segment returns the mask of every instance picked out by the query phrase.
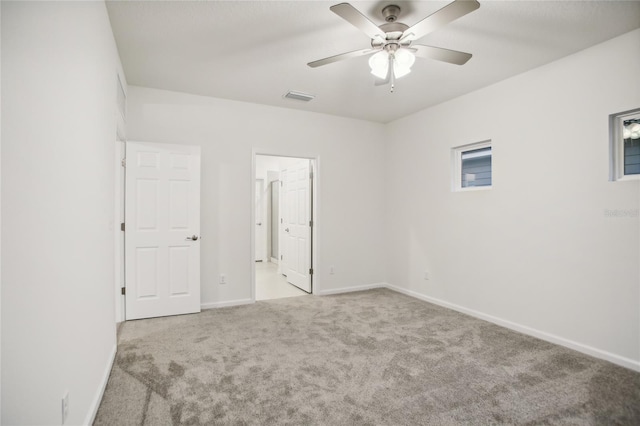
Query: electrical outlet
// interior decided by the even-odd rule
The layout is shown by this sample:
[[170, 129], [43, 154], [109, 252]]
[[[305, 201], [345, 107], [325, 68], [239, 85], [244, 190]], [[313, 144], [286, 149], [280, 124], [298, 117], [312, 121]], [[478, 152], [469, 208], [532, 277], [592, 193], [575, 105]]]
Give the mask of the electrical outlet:
[[424, 274], [424, 280], [428, 280], [430, 279], [430, 275], [428, 271], [425, 271]]
[[62, 424], [65, 424], [66, 420], [68, 416], [69, 406], [69, 394], [67, 390], [64, 395], [62, 399]]
[[221, 274], [220, 277], [220, 282], [219, 280], [220, 285], [226, 284], [226, 276], [223, 274]]

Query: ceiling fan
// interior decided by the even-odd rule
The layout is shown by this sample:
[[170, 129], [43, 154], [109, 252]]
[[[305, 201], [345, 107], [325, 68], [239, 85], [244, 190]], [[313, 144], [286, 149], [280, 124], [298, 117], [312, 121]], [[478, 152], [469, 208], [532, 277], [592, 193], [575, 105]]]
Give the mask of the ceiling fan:
[[308, 66], [313, 68], [339, 61], [373, 54], [369, 60], [372, 74], [377, 78], [376, 85], [391, 83], [391, 93], [394, 89], [395, 80], [409, 73], [416, 57], [437, 60], [458, 65], [463, 65], [471, 58], [471, 54], [427, 45], [411, 44], [416, 40], [475, 10], [481, 6], [477, 0], [456, 0], [428, 16], [411, 27], [401, 22], [397, 22], [398, 16], [401, 10], [399, 6], [391, 4], [381, 10], [386, 22], [379, 27], [347, 2], [331, 6], [330, 10], [362, 31], [371, 38], [371, 48], [356, 50], [310, 62]]

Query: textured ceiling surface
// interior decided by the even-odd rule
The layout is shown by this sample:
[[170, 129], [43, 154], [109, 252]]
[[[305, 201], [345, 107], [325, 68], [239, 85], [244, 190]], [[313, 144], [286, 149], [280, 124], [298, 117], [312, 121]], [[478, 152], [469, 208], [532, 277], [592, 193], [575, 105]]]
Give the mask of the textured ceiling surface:
[[[390, 94], [389, 86], [374, 86], [374, 78], [369, 72], [366, 56], [314, 68], [307, 67], [308, 62], [345, 52], [370, 47], [370, 38], [328, 9], [341, 1], [107, 1], [107, 7], [118, 48], [129, 84], [343, 116], [379, 122], [388, 122], [537, 67], [640, 27], [640, 1], [481, 1], [479, 9], [420, 39], [416, 43], [469, 52], [474, 55], [467, 64], [460, 66], [418, 58], [409, 75], [397, 80], [395, 92]], [[449, 3], [445, 1], [349, 1], [352, 5], [378, 25], [384, 23], [381, 12], [384, 5], [395, 4], [402, 8], [398, 21], [410, 26]], [[307, 103], [282, 98], [289, 89], [312, 94], [317, 98]]]

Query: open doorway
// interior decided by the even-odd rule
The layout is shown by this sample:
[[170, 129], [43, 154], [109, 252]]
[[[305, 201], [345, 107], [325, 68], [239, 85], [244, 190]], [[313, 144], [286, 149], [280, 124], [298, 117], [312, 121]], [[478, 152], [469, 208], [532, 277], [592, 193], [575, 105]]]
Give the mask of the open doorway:
[[254, 261], [255, 269], [254, 292], [255, 300], [263, 300], [304, 295], [313, 293], [313, 262], [312, 258], [313, 236], [313, 186], [315, 160], [307, 158], [275, 156], [271, 155], [255, 155], [255, 164], [254, 241]]

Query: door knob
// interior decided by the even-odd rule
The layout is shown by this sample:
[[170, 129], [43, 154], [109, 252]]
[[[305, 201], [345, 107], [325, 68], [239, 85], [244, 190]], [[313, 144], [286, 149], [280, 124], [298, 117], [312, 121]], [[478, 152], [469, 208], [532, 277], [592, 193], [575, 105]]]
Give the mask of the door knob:
[[290, 228], [285, 228], [285, 232], [290, 232], [289, 229]]
[[199, 236], [195, 235], [194, 235], [190, 237], [186, 237], [185, 240], [191, 240], [195, 241], [199, 239]]

